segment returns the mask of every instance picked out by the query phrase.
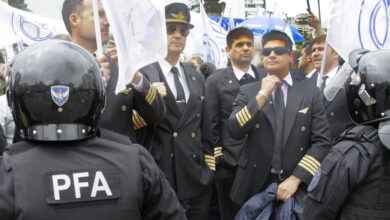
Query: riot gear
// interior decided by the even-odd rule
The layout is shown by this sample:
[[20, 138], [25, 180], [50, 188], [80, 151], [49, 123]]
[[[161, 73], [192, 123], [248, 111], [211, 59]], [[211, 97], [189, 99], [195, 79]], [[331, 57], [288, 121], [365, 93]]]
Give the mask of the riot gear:
[[59, 40], [51, 40], [36, 44], [27, 48], [18, 55], [12, 67], [9, 82], [8, 97], [10, 106], [13, 111], [13, 116], [15, 120], [17, 129], [20, 129], [23, 138], [32, 140], [49, 141], [63, 141], [83, 139], [96, 133], [96, 126], [105, 103], [105, 95], [101, 71], [97, 60], [87, 51], [83, 48], [70, 42]]
[[390, 50], [384, 50], [369, 52], [365, 50], [355, 50], [350, 55], [350, 63], [357, 73], [351, 75], [351, 79], [345, 87], [346, 90], [349, 113], [353, 120], [358, 123], [363, 123], [375, 121], [382, 121], [390, 118], [390, 117], [385, 111], [390, 109], [390, 68], [388, 64], [390, 61]]

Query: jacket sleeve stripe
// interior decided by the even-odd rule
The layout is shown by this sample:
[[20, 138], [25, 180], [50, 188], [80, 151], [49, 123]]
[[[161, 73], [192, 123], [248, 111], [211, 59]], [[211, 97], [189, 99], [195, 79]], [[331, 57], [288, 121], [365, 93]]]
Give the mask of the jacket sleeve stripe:
[[249, 120], [249, 119], [245, 113], [244, 109], [240, 111], [240, 115], [241, 117], [245, 122], [246, 124]]
[[252, 117], [249, 111], [247, 105], [244, 109], [245, 112], [248, 118], [249, 121]]
[[146, 97], [146, 100], [149, 104], [150, 105], [152, 104], [156, 96], [156, 89], [152, 86], [151, 85], [148, 93]]
[[306, 170], [314, 176], [316, 171], [312, 168], [304, 161], [300, 161], [298, 165], [305, 169]]
[[307, 154], [303, 157], [308, 159], [317, 165], [317, 167], [320, 167], [321, 164], [319, 164], [321, 163], [317, 161], [319, 160], [317, 160], [313, 157]]
[[244, 124], [239, 115], [239, 113], [237, 113], [236, 116], [236, 118], [242, 128], [244, 125]]
[[318, 165], [314, 163], [310, 160], [305, 157], [301, 159], [303, 160], [301, 161], [305, 161], [309, 166], [310, 164], [310, 168], [311, 166], [316, 172], [319, 167]]

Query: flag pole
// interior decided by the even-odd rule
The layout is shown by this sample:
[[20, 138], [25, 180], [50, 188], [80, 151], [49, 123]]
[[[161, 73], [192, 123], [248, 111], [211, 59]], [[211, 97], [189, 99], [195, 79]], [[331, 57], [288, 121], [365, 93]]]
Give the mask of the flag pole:
[[319, 20], [320, 25], [322, 25], [321, 14], [320, 0], [318, 0], [318, 4], [319, 18], [318, 16]]
[[102, 55], [103, 53], [102, 41], [101, 34], [100, 23], [99, 19], [98, 4], [97, 0], [92, 0], [93, 6], [94, 20], [95, 30], [96, 38], [97, 50], [97, 54]]

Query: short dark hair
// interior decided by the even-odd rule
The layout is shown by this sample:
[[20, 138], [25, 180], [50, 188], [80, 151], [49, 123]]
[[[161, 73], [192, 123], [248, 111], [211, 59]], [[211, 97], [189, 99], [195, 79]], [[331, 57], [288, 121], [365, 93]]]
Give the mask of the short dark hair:
[[253, 33], [249, 28], [243, 27], [238, 27], [236, 28], [235, 28], [230, 31], [229, 32], [226, 39], [227, 41], [227, 46], [231, 48], [233, 44], [234, 39], [238, 38], [238, 37], [243, 35], [247, 36], [254, 41], [254, 37]]
[[72, 13], [76, 13], [78, 14], [83, 3], [83, 0], [65, 0], [63, 4], [62, 11], [62, 15], [63, 21], [69, 34], [71, 34], [70, 16]]
[[262, 44], [264, 49], [264, 45], [269, 41], [274, 40], [280, 40], [284, 42], [285, 42], [285, 47], [291, 51], [292, 49], [292, 42], [288, 35], [286, 33], [274, 30], [271, 31], [263, 35], [262, 40]]
[[314, 44], [326, 42], [327, 35], [326, 34], [322, 34], [324, 35], [321, 35], [313, 39], [312, 43]]
[[308, 41], [304, 43], [302, 47], [302, 52], [304, 48], [305, 49], [305, 53], [308, 54], [312, 54], [312, 48], [313, 44], [312, 41]]
[[299, 58], [300, 58], [302, 54], [301, 51], [297, 50], [293, 50], [294, 54], [293, 61], [293, 63], [298, 63], [299, 62]]

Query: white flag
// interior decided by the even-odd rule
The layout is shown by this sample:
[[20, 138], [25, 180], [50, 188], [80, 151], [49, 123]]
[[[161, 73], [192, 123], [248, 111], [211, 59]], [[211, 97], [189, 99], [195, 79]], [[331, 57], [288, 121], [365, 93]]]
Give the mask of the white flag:
[[1, 29], [0, 40], [0, 48], [2, 48], [19, 41], [23, 41], [24, 43], [31, 44], [38, 42], [44, 41], [49, 39], [57, 34], [69, 34], [66, 30], [65, 26], [62, 21], [59, 21], [40, 16], [35, 14], [17, 9], [10, 6], [2, 1], [0, 1], [0, 25]]
[[149, 0], [103, 0], [103, 5], [116, 43], [118, 55], [119, 69], [118, 81], [115, 92], [118, 93], [126, 88], [126, 87], [132, 80], [136, 71], [144, 66], [166, 57], [167, 53], [167, 42], [165, 18], [165, 10], [161, 7]]
[[390, 29], [389, 27], [390, 21], [388, 13], [389, 5], [389, 1], [377, 0], [332, 0], [332, 7], [328, 30], [328, 43], [346, 60], [348, 59], [349, 53], [355, 49], [362, 48], [374, 50], [389, 48]]
[[226, 40], [227, 32], [217, 23], [208, 17], [204, 9], [203, 4], [200, 4], [200, 14], [198, 13], [191, 12], [191, 23], [195, 26], [190, 32], [190, 34], [187, 39], [186, 47], [183, 53], [187, 57], [198, 56], [202, 58], [205, 62], [209, 62], [214, 63], [217, 68], [226, 68], [228, 56], [225, 50], [226, 44]]

